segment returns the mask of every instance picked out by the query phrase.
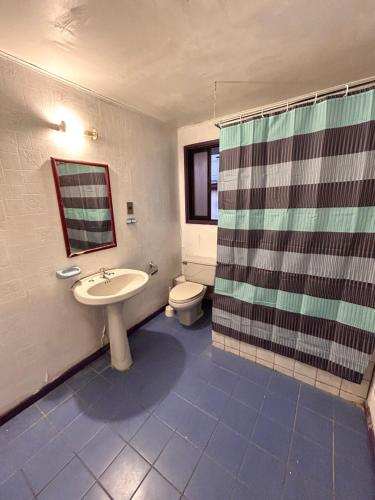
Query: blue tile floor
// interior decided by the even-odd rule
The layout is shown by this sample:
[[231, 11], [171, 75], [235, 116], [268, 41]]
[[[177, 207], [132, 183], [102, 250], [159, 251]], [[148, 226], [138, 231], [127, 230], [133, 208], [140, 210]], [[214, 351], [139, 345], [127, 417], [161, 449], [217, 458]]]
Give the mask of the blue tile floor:
[[208, 309], [204, 318], [191, 328], [181, 327], [176, 318], [167, 318], [161, 313], [129, 337], [135, 365], [127, 372], [121, 373], [110, 369], [107, 353], [0, 428], [0, 498], [10, 500], [38, 498], [45, 500], [105, 499], [166, 500], [180, 499], [191, 500], [370, 500], [375, 498], [374, 467], [364, 414], [359, 408], [249, 361], [211, 347], [211, 317]]

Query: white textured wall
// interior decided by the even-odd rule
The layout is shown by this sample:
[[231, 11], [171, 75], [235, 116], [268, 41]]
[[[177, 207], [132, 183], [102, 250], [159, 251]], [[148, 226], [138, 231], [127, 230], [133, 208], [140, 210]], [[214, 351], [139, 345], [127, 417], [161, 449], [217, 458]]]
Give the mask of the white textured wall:
[[[103, 310], [77, 304], [70, 290], [71, 280], [60, 281], [55, 278], [55, 270], [74, 264], [82, 267], [82, 276], [96, 271], [102, 266], [123, 266], [145, 269], [150, 259], [159, 264], [159, 273], [154, 276], [145, 292], [125, 304], [124, 313], [128, 326], [136, 323], [167, 302], [169, 281], [179, 271], [180, 255], [180, 239], [175, 160], [175, 131], [169, 130], [157, 121], [100, 100], [5, 59], [0, 59], [0, 381], [0, 415], [100, 347], [100, 338], [103, 322]], [[69, 259], [66, 256], [49, 156], [79, 160], [109, 163], [118, 247]], [[79, 120], [83, 128], [96, 127], [101, 135], [96, 143], [82, 137], [81, 130], [74, 130]], [[73, 127], [73, 134], [61, 133], [48, 128], [48, 122], [63, 120]], [[138, 224], [126, 226], [126, 201], [133, 201]]]
[[375, 376], [374, 374], [372, 381], [369, 392], [367, 402], [368, 408], [369, 408], [372, 425], [374, 431], [375, 433]]
[[215, 127], [213, 121], [207, 121], [193, 125], [179, 128], [177, 132], [178, 155], [179, 189], [182, 250], [183, 257], [195, 255], [198, 256], [216, 258], [217, 252], [217, 225], [192, 224], [185, 223], [185, 190], [184, 167], [184, 146], [197, 143], [218, 139], [219, 137], [219, 129]]

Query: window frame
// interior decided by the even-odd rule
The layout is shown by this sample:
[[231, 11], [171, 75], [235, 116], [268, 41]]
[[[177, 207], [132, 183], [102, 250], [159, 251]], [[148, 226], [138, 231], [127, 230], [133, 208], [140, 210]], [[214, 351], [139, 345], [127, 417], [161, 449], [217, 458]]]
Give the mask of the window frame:
[[[219, 147], [219, 139], [207, 141], [184, 146], [184, 170], [185, 192], [185, 223], [192, 224], [217, 225], [218, 221], [211, 219], [211, 199], [212, 183], [210, 182], [211, 176], [211, 158], [210, 151], [212, 148]], [[208, 175], [207, 190], [208, 194], [207, 201], [207, 216], [194, 216], [194, 176], [193, 169], [194, 165], [192, 160], [195, 153], [203, 152], [207, 151], [208, 161]]]

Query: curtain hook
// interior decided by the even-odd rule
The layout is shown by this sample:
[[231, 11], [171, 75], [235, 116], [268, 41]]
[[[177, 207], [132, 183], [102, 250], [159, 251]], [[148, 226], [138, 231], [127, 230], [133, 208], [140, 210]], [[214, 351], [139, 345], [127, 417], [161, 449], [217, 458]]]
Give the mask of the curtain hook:
[[349, 88], [349, 84], [346, 84], [346, 88], [345, 97], [349, 96], [348, 95]]
[[314, 105], [316, 105], [317, 102], [318, 92], [316, 92], [315, 95]]
[[289, 110], [289, 101], [287, 101], [286, 108], [287, 113]]
[[264, 111], [262, 107], [261, 113], [261, 117], [264, 118]]

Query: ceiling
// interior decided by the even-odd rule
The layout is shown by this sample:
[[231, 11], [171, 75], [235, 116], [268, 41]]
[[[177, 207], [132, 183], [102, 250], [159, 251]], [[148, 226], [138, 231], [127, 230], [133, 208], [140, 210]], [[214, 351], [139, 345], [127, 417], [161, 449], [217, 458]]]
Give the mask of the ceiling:
[[174, 125], [194, 123], [213, 117], [213, 81], [218, 80], [247, 80], [247, 84], [218, 84], [217, 114], [222, 115], [246, 109], [375, 74], [375, 3], [370, 0], [82, 0], [0, 0], [0, 50], [34, 64], [46, 70]]

